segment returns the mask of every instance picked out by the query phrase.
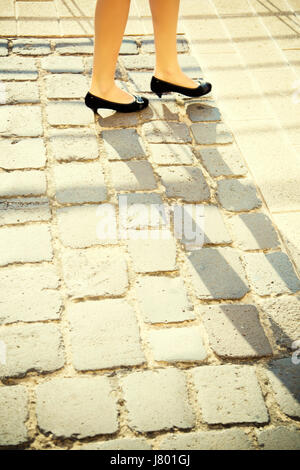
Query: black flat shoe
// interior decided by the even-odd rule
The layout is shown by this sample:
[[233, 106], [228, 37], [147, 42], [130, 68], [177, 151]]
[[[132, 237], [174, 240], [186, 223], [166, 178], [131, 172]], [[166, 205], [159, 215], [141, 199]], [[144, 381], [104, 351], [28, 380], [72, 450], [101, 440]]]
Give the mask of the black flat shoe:
[[85, 97], [85, 102], [86, 106], [93, 110], [97, 114], [98, 109], [102, 108], [114, 110], [119, 112], [126, 113], [138, 111], [143, 109], [148, 106], [149, 101], [148, 99], [138, 95], [133, 95], [135, 99], [129, 103], [119, 103], [103, 99], [92, 94], [88, 92]]
[[155, 93], [161, 98], [162, 94], [166, 92], [175, 92], [183, 94], [190, 97], [197, 97], [205, 95], [211, 91], [212, 87], [211, 83], [203, 81], [202, 79], [197, 79], [199, 86], [195, 88], [184, 87], [176, 85], [166, 81], [159, 79], [154, 76], [152, 76], [151, 82], [150, 87], [151, 85], [151, 90]]

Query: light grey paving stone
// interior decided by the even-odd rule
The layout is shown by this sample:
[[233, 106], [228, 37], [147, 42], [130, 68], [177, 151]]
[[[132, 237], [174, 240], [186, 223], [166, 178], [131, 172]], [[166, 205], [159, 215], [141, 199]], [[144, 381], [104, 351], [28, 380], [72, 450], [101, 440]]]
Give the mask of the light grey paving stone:
[[255, 292], [260, 295], [281, 294], [285, 293], [296, 292], [300, 290], [300, 281], [295, 272], [294, 268], [286, 254], [281, 252], [276, 252], [267, 254], [261, 253], [248, 253], [244, 254], [245, 265], [249, 281], [252, 285]]
[[240, 214], [229, 219], [229, 222], [232, 228], [237, 246], [245, 250], [268, 249], [278, 247], [280, 244], [278, 236], [272, 223], [268, 216], [262, 213], [250, 213], [246, 214]]
[[24, 38], [18, 39], [13, 40], [13, 47], [12, 52], [21, 55], [35, 55], [39, 56], [42, 55], [47, 55], [51, 53], [50, 44], [49, 40], [43, 39]]
[[128, 282], [127, 267], [124, 255], [123, 250], [117, 247], [93, 247], [83, 250], [65, 250], [62, 255], [62, 261], [64, 277], [69, 295], [75, 298], [80, 298], [88, 296], [123, 295], [128, 286]]
[[149, 144], [150, 152], [150, 160], [154, 163], [161, 165], [190, 165], [195, 163], [195, 158], [192, 151], [190, 146], [178, 144]]
[[27, 222], [38, 221], [48, 221], [51, 217], [51, 213], [48, 198], [43, 197], [41, 198], [28, 198], [6, 199], [0, 200], [0, 226]]
[[[136, 128], [139, 123], [139, 115], [142, 111], [138, 111], [129, 113], [124, 113], [116, 112], [99, 108], [98, 112], [96, 117], [101, 128], [103, 127], [107, 128], [111, 128], [116, 131], [125, 130], [131, 130], [128, 128], [132, 127]], [[124, 91], [130, 92], [126, 87], [118, 85], [121, 88], [126, 90]], [[114, 129], [119, 127], [125, 128], [127, 129]], [[134, 131], [136, 129], [131, 129]]]
[[196, 143], [197, 144], [211, 145], [216, 144], [227, 144], [233, 142], [233, 136], [231, 132], [227, 126], [223, 123], [219, 122], [215, 123], [211, 122], [209, 123], [193, 123], [190, 128]]
[[249, 290], [248, 285], [238, 252], [231, 248], [226, 247], [217, 249], [211, 248], [204, 248], [191, 252], [187, 257], [187, 267], [188, 267], [197, 298], [204, 299], [238, 299], [243, 297]]
[[217, 196], [220, 203], [224, 208], [230, 211], [248, 211], [255, 208], [259, 208], [262, 203], [257, 194], [255, 186], [250, 180], [246, 179], [223, 179], [218, 182]]
[[142, 438], [125, 438], [121, 439], [118, 439], [106, 441], [98, 442], [93, 442], [85, 444], [73, 450], [152, 450], [152, 446], [148, 443], [146, 439]]
[[186, 108], [187, 115], [192, 122], [202, 122], [221, 121], [221, 115], [219, 110], [216, 106], [212, 106], [209, 102], [204, 102], [204, 101], [200, 103], [196, 103], [188, 104]]
[[183, 282], [180, 277], [173, 278], [161, 276], [144, 276], [138, 278], [135, 285], [138, 300], [145, 322], [150, 323], [179, 322], [196, 318], [193, 311], [193, 307], [187, 296]]
[[64, 364], [64, 359], [62, 341], [62, 337], [57, 325], [38, 323], [33, 324], [8, 326], [0, 328], [0, 340], [6, 344], [6, 363], [0, 367], [0, 378], [25, 376], [27, 372], [32, 371], [40, 373], [51, 372], [60, 369]]
[[133, 161], [131, 162], [114, 162], [110, 164], [109, 168], [111, 173], [112, 181], [113, 185], [116, 190], [127, 190], [131, 191], [140, 190], [148, 190], [155, 189], [157, 185], [152, 168], [149, 162], [145, 161]]
[[173, 101], [165, 95], [162, 99], [157, 98], [153, 98], [153, 94], [149, 93], [143, 92], [143, 96], [149, 99], [149, 105], [141, 111], [139, 112], [140, 122], [145, 123], [155, 120], [170, 121], [179, 121], [179, 115], [180, 109], [176, 101]]
[[16, 138], [14, 139], [3, 139], [0, 143], [0, 167], [7, 170], [29, 168], [41, 168], [45, 166], [46, 160], [46, 151], [43, 139], [39, 138], [25, 139]]
[[105, 152], [109, 160], [127, 160], [131, 158], [146, 158], [146, 152], [141, 138], [137, 133], [135, 129], [114, 129], [102, 131], [102, 135], [104, 142], [104, 146]]
[[80, 98], [84, 97], [88, 90], [88, 86], [86, 78], [84, 75], [81, 75], [69, 73], [63, 74], [53, 74], [45, 76], [45, 81], [46, 93], [48, 98]]
[[[154, 39], [152, 38], [143, 38], [141, 41], [141, 49], [142, 53], [155, 53], [155, 48]], [[176, 45], [178, 53], [179, 52], [189, 52], [188, 43], [185, 38], [177, 37]]]
[[107, 194], [102, 167], [99, 162], [84, 163], [78, 162], [73, 162], [71, 163], [62, 164], [54, 166], [54, 176], [56, 191], [56, 198], [59, 203], [64, 203], [102, 202], [107, 198]]
[[56, 51], [60, 54], [68, 54], [72, 55], [77, 54], [93, 54], [94, 45], [93, 42], [94, 42], [92, 38], [77, 38], [71, 37], [73, 38], [62, 38], [57, 40], [55, 45]]
[[[98, 210], [103, 206], [94, 205], [94, 204], [92, 205], [70, 206], [57, 209], [58, 226], [60, 238], [64, 246], [74, 248], [84, 248], [95, 245], [104, 244], [114, 244], [118, 242], [117, 221], [115, 214], [110, 215], [110, 211], [105, 209], [102, 213]], [[113, 210], [113, 206], [109, 207]]]
[[206, 305], [199, 306], [199, 311], [209, 338], [210, 345], [213, 350], [219, 357], [230, 358], [242, 358], [268, 356], [272, 354], [272, 350], [259, 319], [258, 311], [254, 305], [240, 304], [219, 304], [217, 305]]
[[121, 218], [120, 221], [120, 225], [126, 236], [126, 229], [138, 229], [148, 227], [157, 228], [161, 226], [169, 226], [168, 211], [168, 207], [165, 206], [159, 194], [155, 193], [130, 193], [126, 194], [118, 194], [119, 214]]
[[[293, 211], [289, 212], [285, 212], [274, 214], [274, 220], [278, 230], [281, 234], [286, 245], [288, 251], [295, 264], [297, 270], [300, 272], [300, 246], [299, 242], [300, 236], [300, 221], [299, 212]], [[291, 195], [293, 192], [291, 190]]]
[[211, 176], [215, 177], [222, 176], [229, 176], [233, 175], [242, 176], [247, 174], [247, 169], [244, 163], [239, 150], [235, 144], [229, 145], [216, 147], [200, 148], [197, 152], [205, 167]]
[[12, 172], [0, 172], [0, 197], [5, 197], [30, 195], [33, 196], [42, 195], [46, 193], [47, 185], [45, 172], [37, 170], [24, 171], [16, 170]]
[[143, 69], [148, 70], [146, 69], [153, 71], [155, 64], [155, 56], [151, 54], [138, 54], [136, 55], [123, 55], [120, 59], [120, 63], [128, 70], [136, 70]]
[[50, 55], [52, 56], [41, 58], [41, 68], [49, 72], [56, 73], [83, 73], [84, 69], [83, 61], [81, 57], [74, 56], [66, 57], [58, 56]]
[[49, 146], [51, 154], [56, 160], [70, 162], [68, 161], [85, 160], [90, 160], [98, 158], [99, 154], [97, 141], [95, 133], [88, 128], [79, 128], [81, 129], [73, 128], [69, 129], [65, 128], [66, 129], [51, 129], [49, 133]]
[[254, 367], [247, 365], [220, 365], [216, 366], [201, 366], [191, 370], [196, 389], [198, 402], [201, 409], [203, 420], [209, 424], [257, 423], [267, 423], [269, 420], [268, 412], [266, 408], [261, 390], [256, 376]]
[[27, 137], [35, 137], [43, 135], [42, 115], [40, 106], [22, 105], [5, 105], [0, 107], [0, 135], [12, 137], [16, 136]]
[[21, 262], [31, 262], [48, 261], [52, 260], [53, 254], [51, 243], [50, 227], [47, 225], [28, 225], [5, 227], [0, 228], [0, 266], [4, 266], [12, 263]]
[[74, 436], [78, 439], [104, 434], [112, 434], [118, 430], [118, 422], [116, 404], [116, 400], [113, 396], [108, 377], [89, 377], [63, 378], [58, 378], [39, 384], [36, 388], [36, 396], [37, 400], [36, 411], [38, 425], [42, 432], [50, 433], [57, 437], [66, 438], [73, 438]]
[[186, 362], [203, 361], [207, 356], [206, 350], [203, 343], [201, 335], [201, 329], [197, 326], [193, 326], [189, 327], [185, 327], [165, 328], [158, 330], [157, 329], [148, 331], [148, 337], [147, 342], [149, 343], [149, 347], [152, 351], [153, 356], [155, 361], [163, 361], [172, 363], [181, 362]]
[[93, 113], [86, 107], [83, 101], [58, 101], [56, 102], [51, 102], [47, 104], [46, 109], [48, 121], [50, 125], [88, 125], [94, 121]]
[[0, 324], [6, 324], [18, 322], [30, 322], [50, 320], [57, 320], [60, 316], [62, 305], [62, 299], [59, 291], [57, 290], [60, 284], [60, 279], [53, 266], [24, 266], [2, 268], [0, 272], [0, 290], [1, 294], [0, 315]]
[[12, 386], [4, 386], [0, 387], [0, 446], [15, 446], [26, 443], [29, 439], [28, 432], [26, 426], [26, 422], [28, 418], [28, 397], [26, 387], [19, 385]]
[[8, 54], [8, 41], [5, 39], [1, 39], [0, 42], [0, 56], [7, 56]]
[[136, 315], [132, 308], [126, 301], [118, 299], [109, 299], [97, 301], [88, 301], [69, 305], [67, 309], [67, 314], [70, 325], [72, 350], [73, 364], [76, 370], [94, 370], [135, 365], [139, 365], [145, 362], [145, 357], [140, 344], [140, 335]]
[[36, 80], [38, 77], [38, 72], [34, 58], [28, 58], [12, 56], [2, 57], [1, 61], [0, 80], [20, 80], [24, 81], [31, 80]]
[[28, 103], [39, 103], [40, 99], [38, 86], [36, 82], [32, 82], [27, 82], [3, 82], [5, 89], [6, 97], [5, 104]]
[[121, 45], [120, 52], [121, 55], [134, 54], [138, 54], [138, 50], [136, 41], [133, 39], [128, 38], [124, 38], [122, 41]]
[[142, 125], [142, 132], [144, 137], [148, 142], [153, 143], [191, 143], [191, 137], [189, 131], [189, 129], [186, 124], [181, 122], [165, 121], [156, 121], [152, 122], [147, 122]]
[[299, 364], [293, 363], [291, 357], [282, 359], [274, 360], [269, 366], [267, 372], [271, 386], [274, 392], [276, 400], [282, 412], [287, 415], [293, 418], [300, 418], [300, 389], [299, 385], [300, 381], [300, 371]]
[[259, 305], [264, 314], [268, 319], [277, 343], [280, 346], [284, 346], [291, 349], [292, 343], [300, 338], [300, 296], [280, 296], [280, 297], [260, 299]]
[[150, 92], [150, 85], [152, 74], [150, 71], [146, 71], [142, 70], [144, 71], [136, 71], [128, 72], [129, 80], [131, 81], [134, 88], [137, 92]]
[[176, 245], [174, 239], [139, 239], [135, 240], [129, 240], [127, 241], [129, 253], [132, 259], [133, 269], [137, 272], [144, 273], [148, 272], [169, 271], [177, 269], [176, 260]]
[[213, 431], [203, 431], [169, 435], [161, 441], [159, 448], [169, 450], [245, 450], [250, 450], [254, 448], [249, 438], [242, 429], [234, 428], [230, 429], [226, 429]]
[[258, 443], [260, 447], [264, 450], [300, 450], [300, 429], [293, 426], [279, 426], [270, 428], [256, 431]]
[[184, 373], [174, 368], [163, 369], [150, 371], [134, 372], [121, 379], [121, 385], [124, 391], [125, 405], [128, 411], [129, 425], [131, 429], [140, 432], [148, 432], [169, 429], [175, 427], [185, 429], [191, 428], [195, 423], [195, 418], [188, 401], [186, 382]]
[[161, 167], [157, 169], [157, 172], [161, 178], [163, 184], [166, 188], [166, 197], [177, 197], [189, 202], [198, 202], [207, 201], [210, 197], [210, 190], [203, 174], [200, 168], [184, 166], [173, 166], [169, 167]]

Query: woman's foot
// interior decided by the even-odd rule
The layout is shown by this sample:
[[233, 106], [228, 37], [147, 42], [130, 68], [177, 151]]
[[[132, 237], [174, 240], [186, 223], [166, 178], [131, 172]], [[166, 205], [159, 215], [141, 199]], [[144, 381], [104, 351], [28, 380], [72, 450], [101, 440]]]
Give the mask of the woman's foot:
[[127, 104], [131, 103], [135, 100], [134, 96], [121, 89], [114, 84], [111, 88], [104, 90], [105, 89], [100, 89], [100, 87], [94, 86], [91, 87], [90, 92], [91, 93], [96, 96], [103, 99], [114, 102], [118, 103]]
[[165, 71], [161, 71], [155, 70], [154, 76], [159, 79], [162, 80], [166, 81], [179, 86], [191, 88], [195, 88], [199, 87], [199, 83], [198, 83], [190, 78], [180, 69], [179, 70], [170, 72]]

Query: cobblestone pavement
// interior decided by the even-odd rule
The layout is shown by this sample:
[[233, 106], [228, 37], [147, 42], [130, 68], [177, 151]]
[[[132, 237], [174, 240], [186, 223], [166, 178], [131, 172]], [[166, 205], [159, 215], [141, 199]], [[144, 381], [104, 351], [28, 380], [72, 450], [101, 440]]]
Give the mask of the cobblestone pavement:
[[[93, 44], [90, 38], [21, 38], [1, 41], [1, 79], [5, 86], [0, 113], [0, 324], [0, 444], [1, 448], [56, 449], [295, 449], [300, 447], [299, 367], [296, 353], [292, 361], [292, 343], [299, 338], [299, 304], [300, 280], [237, 143], [213, 96], [196, 99], [167, 95], [161, 100], [150, 93], [149, 85], [154, 63], [154, 45], [151, 35], [124, 37], [116, 75], [122, 87], [150, 98], [150, 107], [139, 113], [94, 116], [83, 104], [91, 71]], [[195, 203], [204, 206], [204, 247], [196, 249], [166, 226], [164, 240], [112, 239], [105, 243], [96, 236], [102, 210], [109, 203], [117, 209], [122, 195], [127, 195], [131, 216], [127, 223], [130, 229], [145, 229], [145, 208], [155, 204], [184, 206], [187, 214]], [[184, 35], [178, 34], [178, 47], [182, 67], [195, 79], [202, 73]], [[150, 229], [156, 231], [158, 219], [151, 218]]]

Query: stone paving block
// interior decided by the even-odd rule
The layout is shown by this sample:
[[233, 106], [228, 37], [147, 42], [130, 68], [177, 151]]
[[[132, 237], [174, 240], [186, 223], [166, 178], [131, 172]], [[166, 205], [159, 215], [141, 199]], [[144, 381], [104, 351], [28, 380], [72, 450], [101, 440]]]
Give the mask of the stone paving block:
[[40, 99], [38, 86], [36, 82], [23, 82], [21, 86], [19, 82], [4, 82], [6, 96], [5, 101], [6, 104], [27, 103], [39, 103]]
[[282, 412], [287, 415], [293, 418], [300, 418], [300, 389], [299, 385], [300, 381], [300, 371], [299, 364], [294, 364], [291, 357], [286, 358], [275, 360], [269, 365], [267, 373], [270, 383], [275, 395], [275, 398]]
[[268, 253], [270, 254], [258, 253], [250, 253], [244, 254], [245, 265], [249, 281], [252, 285], [255, 292], [259, 295], [281, 294], [284, 293], [296, 292], [300, 290], [300, 281], [295, 272], [294, 268], [286, 254], [281, 252]]
[[94, 119], [93, 115], [90, 111], [85, 105], [83, 101], [59, 101], [55, 102], [51, 102], [46, 106], [46, 110], [49, 124], [52, 125], [81, 125], [83, 126], [92, 123]]
[[[71, 206], [57, 209], [58, 226], [60, 238], [64, 246], [74, 248], [85, 248], [93, 245], [106, 244], [114, 244], [118, 242], [118, 234], [116, 228], [109, 223], [116, 223], [116, 218], [113, 219], [109, 217], [110, 213], [109, 211], [103, 213], [103, 218], [101, 218], [101, 212], [99, 212], [99, 205], [94, 205]], [[99, 233], [99, 226], [101, 230]], [[105, 223], [104, 229], [102, 228]]]
[[7, 56], [8, 54], [8, 41], [5, 39], [0, 39], [0, 56]]
[[49, 225], [38, 225], [30, 225], [7, 227], [0, 228], [0, 266], [5, 266], [5, 265], [17, 262], [31, 262], [48, 261], [52, 260], [53, 254], [51, 244], [51, 237]]
[[0, 135], [12, 137], [12, 136], [33, 137], [41, 136], [43, 134], [43, 130], [41, 109], [39, 106], [23, 105], [8, 105], [0, 107]]
[[160, 442], [159, 449], [172, 450], [240, 450], [250, 450], [254, 448], [249, 438], [242, 429], [234, 428], [232, 429], [227, 429], [212, 431], [203, 431], [169, 435]]
[[290, 212], [274, 214], [274, 220], [278, 230], [281, 234], [289, 252], [297, 268], [300, 273], [300, 247], [299, 243], [300, 235], [300, 221], [299, 212]]
[[133, 267], [136, 272], [146, 272], [171, 271], [177, 269], [176, 260], [176, 245], [174, 239], [139, 239], [135, 240], [128, 240], [128, 249], [133, 263]]
[[46, 151], [43, 139], [39, 138], [25, 139], [5, 139], [0, 142], [0, 167], [8, 170], [28, 168], [41, 168], [45, 166], [46, 160]]
[[236, 145], [234, 143], [233, 145], [225, 146], [202, 148], [198, 150], [199, 156], [208, 172], [214, 177], [223, 176], [228, 176], [235, 175], [242, 176], [247, 174], [247, 169], [242, 159], [241, 154]]
[[102, 135], [104, 143], [105, 152], [109, 160], [126, 160], [132, 158], [146, 158], [146, 152], [142, 141], [140, 137], [137, 133], [135, 129], [114, 129], [102, 131]]
[[48, 98], [80, 98], [84, 97], [88, 90], [88, 86], [87, 81], [85, 76], [76, 74], [67, 73], [65, 74], [55, 74], [49, 75], [45, 77], [45, 81], [46, 93]]
[[36, 393], [37, 401], [36, 412], [39, 429], [46, 433], [52, 433], [54, 436], [64, 438], [74, 438], [81, 439], [86, 437], [90, 437], [102, 434], [114, 434], [118, 429], [118, 424], [116, 404], [116, 400], [112, 395], [112, 391], [108, 377], [89, 377], [63, 378], [56, 378], [40, 384], [36, 388]]
[[[139, 123], [139, 114], [142, 112], [140, 111], [128, 113], [121, 113], [99, 108], [96, 118], [100, 127], [101, 128], [105, 127], [106, 128], [111, 128], [116, 131], [122, 130], [131, 130], [128, 128], [132, 127], [136, 128]], [[120, 88], [130, 93], [130, 90], [126, 89], [126, 87], [119, 85], [117, 80], [116, 82]], [[115, 129], [119, 127], [127, 128], [125, 129]]]
[[56, 198], [59, 203], [64, 203], [100, 202], [106, 199], [107, 194], [102, 167], [99, 162], [85, 163], [73, 162], [75, 163], [69, 163], [57, 165], [54, 168], [54, 175], [56, 190]]
[[69, 305], [67, 311], [68, 319], [70, 324], [72, 351], [73, 363], [76, 370], [94, 370], [126, 366], [143, 364], [146, 360], [140, 344], [140, 338], [139, 329], [135, 312], [132, 308], [126, 301], [117, 299], [109, 299], [98, 301], [88, 301]]
[[216, 106], [212, 106], [209, 102], [202, 102], [200, 103], [196, 103], [188, 104], [186, 108], [186, 112], [189, 118], [193, 122], [202, 122], [221, 121], [221, 115], [219, 110]]
[[128, 229], [137, 229], [148, 227], [157, 228], [161, 226], [169, 226], [168, 209], [164, 204], [159, 194], [155, 193], [129, 193], [127, 194], [118, 194], [119, 212], [122, 218], [120, 221], [120, 227], [125, 231]]
[[207, 145], [218, 144], [227, 144], [233, 142], [233, 136], [231, 132], [228, 128], [224, 123], [214, 123], [194, 123], [190, 126], [192, 133], [195, 140], [196, 144], [203, 144]]
[[216, 366], [201, 366], [191, 370], [196, 389], [198, 402], [201, 409], [203, 420], [209, 424], [257, 423], [263, 424], [269, 421], [268, 412], [266, 408], [261, 390], [256, 376], [254, 367], [247, 365], [220, 365]]
[[18, 377], [26, 375], [27, 372], [34, 371], [39, 373], [50, 372], [60, 369], [64, 364], [64, 360], [62, 342], [62, 337], [56, 324], [37, 324], [17, 325], [0, 328], [0, 340], [4, 342], [6, 346], [6, 364], [0, 366], [0, 378], [11, 377]]
[[142, 125], [142, 131], [145, 139], [152, 143], [191, 143], [191, 139], [189, 129], [185, 123], [180, 122], [164, 121], [156, 121], [152, 122], [147, 122]]
[[14, 323], [19, 321], [26, 322], [53, 320], [59, 319], [62, 306], [62, 301], [61, 296], [58, 290], [60, 280], [53, 266], [37, 266], [22, 266], [2, 268], [0, 272], [1, 299], [0, 310], [0, 324]]
[[71, 37], [73, 38], [62, 38], [57, 40], [55, 45], [56, 51], [60, 54], [93, 54], [94, 46], [93, 42], [94, 42], [92, 38], [77, 38]]
[[187, 257], [187, 265], [191, 276], [191, 280], [193, 284], [197, 298], [204, 299], [238, 299], [243, 297], [249, 290], [248, 284], [244, 272], [238, 252], [231, 248], [226, 247], [217, 249], [211, 248], [204, 248], [191, 252]]
[[153, 71], [153, 70], [155, 66], [155, 56], [151, 54], [139, 54], [135, 55], [123, 55], [120, 59], [120, 63], [128, 70], [137, 70], [141, 69], [148, 70], [146, 69]]
[[15, 385], [13, 386], [1, 386], [0, 391], [0, 446], [15, 446], [26, 443], [29, 438], [26, 426], [26, 422], [28, 418], [28, 397], [26, 387], [19, 385]]
[[31, 195], [42, 195], [46, 193], [47, 186], [46, 181], [45, 172], [37, 170], [24, 171], [17, 170], [10, 172], [0, 172], [0, 197], [5, 197]]
[[148, 190], [155, 189], [157, 185], [152, 168], [149, 162], [145, 161], [134, 161], [130, 162], [117, 162], [111, 163], [109, 168], [111, 173], [113, 186], [117, 190], [127, 190], [131, 191], [140, 190]]
[[260, 298], [259, 305], [265, 316], [268, 318], [271, 328], [276, 339], [276, 343], [281, 346], [284, 346], [291, 349], [292, 343], [300, 338], [300, 296], [280, 296], [280, 297], [261, 299]]
[[[72, 36], [80, 36], [84, 35], [93, 36], [94, 34], [94, 23], [93, 18], [60, 18], [60, 23], [61, 35], [65, 37]], [[86, 48], [86, 52], [87, 54], [89, 49], [88, 45], [82, 48], [83, 52]], [[81, 52], [78, 47], [78, 53], [82, 53]]]
[[1, 58], [0, 80], [36, 80], [38, 77], [38, 72], [34, 58], [28, 58], [11, 56]]
[[172, 363], [175, 362], [184, 362], [203, 361], [207, 356], [207, 354], [202, 340], [200, 327], [196, 326], [192, 326], [190, 327], [186, 327], [178, 328], [180, 327], [150, 330], [148, 333], [148, 339], [149, 347], [152, 351], [153, 356], [155, 361], [163, 361]]
[[148, 323], [179, 322], [196, 318], [194, 313], [192, 304], [189, 302], [183, 282], [180, 277], [173, 278], [160, 276], [144, 276], [137, 279], [135, 287], [140, 308], [144, 318], [144, 321]]
[[192, 151], [190, 146], [177, 144], [149, 144], [150, 152], [150, 160], [154, 163], [161, 165], [190, 165], [195, 163], [195, 158]]
[[158, 370], [137, 372], [133, 372], [125, 377], [121, 378], [121, 385], [124, 391], [125, 405], [128, 411], [129, 425], [131, 429], [140, 432], [158, 431], [168, 429], [175, 427], [185, 429], [191, 428], [195, 423], [195, 418], [188, 401], [186, 382], [184, 373], [174, 368], [167, 368]]
[[230, 211], [247, 211], [255, 208], [259, 208], [262, 203], [257, 194], [255, 186], [250, 180], [246, 179], [223, 179], [218, 182], [217, 196], [221, 205], [226, 209]]
[[256, 431], [258, 443], [260, 447], [264, 450], [300, 450], [300, 429], [293, 426], [278, 426], [267, 429], [259, 430]]
[[12, 51], [18, 55], [36, 55], [38, 56], [43, 55], [47, 55], [51, 53], [50, 44], [49, 40], [43, 39], [24, 38], [20, 39], [13, 40], [13, 46]]
[[258, 311], [254, 305], [218, 304], [220, 305], [208, 305], [199, 307], [199, 311], [209, 338], [210, 346], [219, 357], [230, 358], [242, 358], [268, 356], [272, 354], [272, 350], [259, 319]]
[[152, 450], [151, 446], [146, 439], [142, 438], [124, 438], [122, 439], [118, 439], [106, 441], [97, 442], [93, 442], [85, 444], [73, 450]]
[[[152, 38], [143, 38], [141, 41], [141, 49], [142, 53], [155, 53], [155, 48], [154, 39]], [[187, 40], [185, 38], [177, 37], [176, 45], [177, 49], [177, 52], [182, 53], [187, 52], [189, 51], [188, 44]]]
[[51, 217], [51, 213], [48, 198], [43, 197], [41, 198], [28, 198], [6, 199], [0, 200], [0, 226], [27, 222], [38, 221], [48, 221]]
[[65, 250], [62, 255], [62, 261], [64, 277], [69, 295], [75, 298], [90, 296], [120, 295], [124, 294], [128, 286], [128, 282], [127, 267], [124, 255], [123, 250], [117, 247], [111, 247], [107, 250], [106, 247], [94, 247], [83, 250]]
[[68, 57], [56, 56], [52, 55], [52, 56], [41, 58], [41, 68], [49, 72], [56, 73], [83, 73], [84, 69], [82, 57], [72, 56]]
[[56, 160], [61, 161], [85, 160], [89, 160], [98, 158], [99, 154], [97, 141], [95, 133], [88, 128], [79, 128], [81, 129], [73, 128], [69, 129], [65, 128], [66, 129], [51, 129], [49, 133], [49, 146], [51, 154]]
[[280, 244], [278, 236], [272, 223], [268, 216], [262, 213], [250, 213], [246, 214], [240, 214], [229, 219], [229, 222], [233, 231], [237, 246], [245, 250], [268, 249], [278, 247]]
[[120, 55], [134, 54], [138, 54], [138, 50], [136, 41], [133, 39], [128, 38], [124, 38], [122, 41], [120, 51]]
[[204, 176], [200, 168], [184, 166], [173, 166], [169, 167], [161, 167], [157, 169], [157, 172], [161, 178], [163, 184], [166, 188], [166, 197], [177, 197], [181, 198], [185, 201], [192, 202], [196, 202], [207, 201], [210, 197], [210, 191]]
[[137, 92], [151, 92], [150, 85], [152, 74], [150, 71], [131, 71], [133, 72], [128, 72], [129, 80], [131, 81], [134, 88]]
[[166, 96], [161, 99], [155, 98], [149, 93], [144, 93], [143, 91], [143, 96], [149, 99], [149, 105], [138, 114], [142, 123], [144, 122], [146, 123], [153, 120], [172, 121], [179, 121], [179, 113], [180, 109], [177, 103], [169, 98], [168, 100]]

